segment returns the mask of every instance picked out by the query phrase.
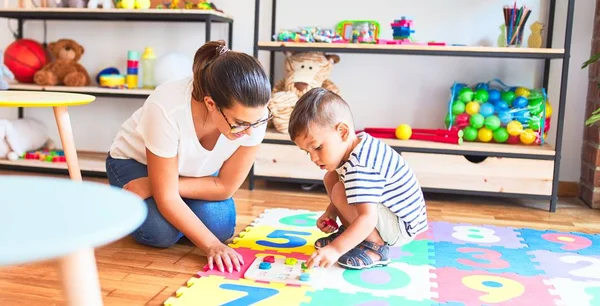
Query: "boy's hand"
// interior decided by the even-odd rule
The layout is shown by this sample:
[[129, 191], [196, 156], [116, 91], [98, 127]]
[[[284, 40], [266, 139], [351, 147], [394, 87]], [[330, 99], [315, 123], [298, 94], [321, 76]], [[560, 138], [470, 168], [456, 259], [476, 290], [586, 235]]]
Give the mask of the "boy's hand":
[[341, 254], [334, 249], [334, 248], [330, 246], [326, 246], [316, 251], [311, 255], [306, 264], [307, 268], [310, 269], [314, 266], [317, 266], [323, 268], [327, 268], [336, 263], [341, 256]]
[[331, 233], [338, 229], [328, 223], [332, 221], [337, 222], [334, 220], [338, 217], [327, 212], [326, 211], [323, 215], [318, 218], [317, 222], [317, 226], [321, 231], [327, 233]]

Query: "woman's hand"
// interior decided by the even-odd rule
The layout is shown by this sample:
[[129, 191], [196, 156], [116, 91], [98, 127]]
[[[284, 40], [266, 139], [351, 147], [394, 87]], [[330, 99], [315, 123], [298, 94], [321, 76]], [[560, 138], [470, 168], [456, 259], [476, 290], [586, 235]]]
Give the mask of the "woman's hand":
[[152, 191], [150, 179], [147, 177], [140, 177], [140, 178], [133, 180], [128, 183], [124, 185], [123, 189], [127, 190], [137, 195], [143, 199], [145, 199], [144, 200], [153, 196]]
[[230, 274], [234, 269], [237, 271], [241, 271], [241, 267], [244, 263], [243, 261], [243, 257], [236, 252], [228, 246], [220, 242], [211, 245], [206, 253], [208, 260], [208, 265], [211, 271], [216, 263], [217, 268], [218, 266], [219, 271], [224, 272], [225, 267]]

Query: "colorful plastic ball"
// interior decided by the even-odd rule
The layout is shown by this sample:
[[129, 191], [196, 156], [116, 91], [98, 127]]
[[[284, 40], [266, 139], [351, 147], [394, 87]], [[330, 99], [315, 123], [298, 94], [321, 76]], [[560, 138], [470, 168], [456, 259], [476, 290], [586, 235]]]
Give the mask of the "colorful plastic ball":
[[454, 101], [452, 105], [452, 113], [453, 115], [457, 115], [462, 113], [465, 112], [465, 103], [459, 100], [455, 101]]
[[524, 144], [529, 145], [527, 144], [532, 144], [536, 139], [536, 134], [533, 130], [528, 128], [528, 129], [523, 130], [523, 131], [519, 136], [520, 141]]
[[465, 103], [473, 101], [473, 96], [474, 94], [472, 89], [468, 87], [464, 87], [466, 88], [462, 88], [459, 92], [459, 99]]
[[483, 89], [477, 89], [473, 97], [474, 101], [483, 102], [487, 102], [489, 98], [489, 94], [487, 90]]
[[532, 99], [534, 100], [529, 100], [529, 106], [527, 107], [529, 111], [530, 111], [532, 115], [537, 116], [541, 114], [544, 109], [543, 99]]
[[493, 140], [499, 143], [503, 143], [507, 141], [509, 137], [509, 135], [506, 129], [502, 127], [501, 127], [493, 131]]
[[485, 117], [488, 117], [494, 114], [494, 106], [490, 103], [486, 102], [482, 104], [481, 104], [479, 112], [481, 114]]
[[547, 133], [549, 131], [550, 127], [550, 119], [552, 118], [547, 118], [545, 119], [544, 128], [544, 133]]
[[521, 96], [527, 98], [530, 94], [530, 90], [528, 88], [522, 87], [518, 87], [515, 91], [516, 96]]
[[468, 125], [470, 116], [468, 113], [464, 113], [454, 116], [454, 120], [455, 124], [459, 124]]
[[396, 128], [395, 133], [396, 138], [403, 140], [409, 140], [412, 134], [412, 130], [410, 126], [406, 124], [401, 124]]
[[539, 118], [531, 118], [528, 123], [528, 127], [533, 130], [539, 130], [541, 127], [541, 120], [540, 122]]
[[468, 126], [463, 129], [463, 140], [468, 141], [474, 141], [476, 140], [478, 135], [478, 131], [476, 128], [469, 126]]
[[456, 116], [455, 116], [450, 113], [448, 113], [445, 118], [445, 121], [446, 127], [450, 127], [451, 121], [452, 119], [452, 123], [455, 123], [456, 121]]
[[517, 136], [521, 134], [523, 130], [523, 125], [518, 121], [514, 120], [509, 123], [508, 124], [506, 128], [508, 133], [513, 136]]
[[495, 106], [498, 111], [503, 110], [508, 110], [509, 108], [509, 106], [507, 102], [503, 100], [498, 100], [500, 101], [495, 102]]
[[484, 127], [484, 128], [479, 129], [478, 134], [478, 140], [482, 142], [490, 142], [493, 137], [493, 132], [490, 130]]
[[531, 115], [529, 111], [525, 110], [520, 110], [522, 111], [515, 112], [514, 115], [514, 119], [519, 121], [524, 124], [527, 123], [528, 123], [529, 119], [531, 119]]
[[515, 108], [524, 108], [528, 105], [528, 101], [527, 98], [521, 96], [517, 96], [513, 101], [512, 106]]
[[531, 90], [528, 97], [530, 99], [534, 99], [543, 98], [543, 97], [542, 93], [538, 90], [534, 90], [536, 89], [532, 90]]
[[474, 129], [479, 129], [483, 127], [485, 120], [485, 118], [480, 114], [475, 114], [471, 116], [469, 122], [471, 127], [476, 128]]
[[492, 102], [499, 101], [501, 98], [501, 93], [499, 90], [495, 89], [490, 89], [488, 93], [489, 93], [489, 98], [488, 100]]
[[501, 95], [501, 99], [505, 101], [510, 105], [512, 105], [512, 103], [516, 96], [514, 92], [510, 91], [503, 91]]
[[545, 109], [546, 114], [546, 118], [550, 118], [552, 115], [552, 107], [548, 101], [546, 104], [546, 111]]
[[493, 115], [486, 118], [485, 119], [484, 124], [486, 128], [492, 131], [494, 131], [500, 127], [501, 123], [500, 119], [497, 116]]
[[467, 113], [471, 115], [478, 114], [480, 110], [480, 104], [477, 102], [468, 102], [465, 109]]
[[503, 111], [498, 112], [498, 117], [503, 125], [506, 125], [513, 120], [513, 116], [512, 115], [509, 111], [505, 110], [501, 110]]
[[520, 144], [520, 140], [518, 135], [510, 135], [507, 140], [506, 143], [511, 144]]

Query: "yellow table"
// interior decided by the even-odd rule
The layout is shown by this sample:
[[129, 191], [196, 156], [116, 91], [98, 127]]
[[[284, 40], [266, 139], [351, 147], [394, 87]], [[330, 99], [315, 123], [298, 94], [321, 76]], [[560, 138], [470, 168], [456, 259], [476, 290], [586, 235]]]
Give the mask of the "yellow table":
[[90, 95], [73, 93], [61, 92], [35, 91], [0, 91], [0, 107], [22, 107], [26, 108], [37, 107], [53, 107], [54, 114], [66, 161], [70, 178], [76, 181], [82, 181], [82, 178], [80, 169], [69, 116], [67, 107], [72, 106], [85, 105], [94, 101], [95, 97]]

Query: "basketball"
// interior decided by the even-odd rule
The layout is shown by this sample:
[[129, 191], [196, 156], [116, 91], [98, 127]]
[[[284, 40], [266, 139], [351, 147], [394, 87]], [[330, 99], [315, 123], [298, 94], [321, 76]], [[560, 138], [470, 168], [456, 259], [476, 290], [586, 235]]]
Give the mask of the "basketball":
[[9, 45], [4, 54], [4, 64], [13, 72], [16, 80], [22, 83], [33, 83], [34, 74], [43, 67], [45, 66], [48, 61], [47, 55], [41, 44], [31, 39], [19, 39]]

